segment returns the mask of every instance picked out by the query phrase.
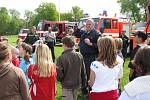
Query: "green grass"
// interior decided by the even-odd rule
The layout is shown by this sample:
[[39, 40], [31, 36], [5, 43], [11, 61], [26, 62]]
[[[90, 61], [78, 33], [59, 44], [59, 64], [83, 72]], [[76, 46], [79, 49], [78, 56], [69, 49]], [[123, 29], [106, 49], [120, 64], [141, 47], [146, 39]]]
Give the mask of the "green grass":
[[16, 44], [17, 39], [17, 35], [11, 35], [9, 36], [5, 36], [8, 38], [8, 42], [13, 45], [15, 46]]
[[[121, 81], [121, 88], [123, 91], [124, 84], [125, 86], [128, 82], [128, 77], [129, 71], [128, 66], [129, 58], [127, 58], [125, 63], [124, 66], [124, 72], [123, 79]], [[60, 82], [57, 82], [57, 94], [55, 98], [57, 100], [61, 100], [61, 86]], [[15, 45], [16, 45], [17, 35], [12, 35], [10, 36], [6, 36], [8, 39], [10, 44]], [[58, 56], [60, 56], [62, 52], [62, 47], [58, 46], [55, 46], [55, 55], [57, 60]], [[81, 98], [81, 96], [80, 94], [79, 100], [83, 100]]]
[[121, 81], [121, 88], [123, 91], [123, 87], [129, 82], [128, 78], [129, 72], [128, 66], [129, 60], [129, 58], [126, 58], [126, 60], [124, 64], [123, 73], [123, 77]]
[[[61, 88], [62, 90], [60, 82], [57, 82], [57, 94], [55, 98], [57, 100], [61, 100]], [[62, 51], [62, 47], [55, 47], [54, 50], [55, 48], [55, 53], [56, 59], [61, 55]]]

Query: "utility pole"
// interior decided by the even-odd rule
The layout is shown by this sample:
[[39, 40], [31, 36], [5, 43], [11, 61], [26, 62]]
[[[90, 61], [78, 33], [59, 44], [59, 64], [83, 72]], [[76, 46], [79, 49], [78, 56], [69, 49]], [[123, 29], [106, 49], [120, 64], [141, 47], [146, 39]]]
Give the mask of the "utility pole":
[[60, 0], [59, 1], [59, 22], [60, 20]]

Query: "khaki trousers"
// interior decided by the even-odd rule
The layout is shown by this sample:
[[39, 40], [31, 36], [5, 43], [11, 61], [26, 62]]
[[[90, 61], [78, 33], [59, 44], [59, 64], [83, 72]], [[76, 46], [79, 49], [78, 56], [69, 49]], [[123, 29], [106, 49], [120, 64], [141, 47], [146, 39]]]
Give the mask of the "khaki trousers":
[[77, 93], [78, 89], [68, 89], [62, 88], [62, 100], [77, 100]]

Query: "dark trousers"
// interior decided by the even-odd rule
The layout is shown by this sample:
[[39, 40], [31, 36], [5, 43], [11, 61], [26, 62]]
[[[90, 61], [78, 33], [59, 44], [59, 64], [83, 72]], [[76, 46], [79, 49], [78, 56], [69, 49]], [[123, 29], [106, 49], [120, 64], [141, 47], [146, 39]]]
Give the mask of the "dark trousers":
[[51, 51], [53, 62], [55, 62], [55, 58], [54, 47], [54, 42], [47, 42], [46, 41], [47, 45]]
[[124, 60], [127, 56], [127, 48], [123, 48], [122, 50], [122, 54], [124, 58]]
[[[97, 56], [95, 55], [83, 55], [83, 57], [85, 65], [87, 77], [87, 82], [86, 82], [88, 85], [88, 81], [90, 77], [90, 66], [93, 61], [95, 61]], [[89, 100], [88, 97], [88, 92], [89, 92], [91, 88], [87, 85], [88, 86], [82, 86], [82, 88], [83, 100]], [[84, 83], [84, 82], [83, 81], [83, 83]]]
[[95, 55], [83, 55], [83, 57], [85, 65], [87, 76], [88, 81], [90, 77], [90, 66], [93, 61], [95, 61], [97, 56]]

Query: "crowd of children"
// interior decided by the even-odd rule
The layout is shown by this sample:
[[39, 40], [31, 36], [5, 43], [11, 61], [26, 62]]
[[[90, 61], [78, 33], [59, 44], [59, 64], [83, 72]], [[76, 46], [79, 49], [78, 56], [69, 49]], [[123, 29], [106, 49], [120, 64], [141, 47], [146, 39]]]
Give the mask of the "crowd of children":
[[[75, 40], [74, 36], [67, 36], [62, 39], [62, 45], [63, 51], [61, 55], [57, 58], [56, 65], [54, 60], [55, 60], [49, 47], [41, 40], [36, 41], [33, 49], [33, 45], [25, 43], [19, 39], [17, 41], [17, 46], [15, 47], [9, 44], [7, 38], [0, 37], [0, 100], [54, 100], [57, 92], [56, 80], [60, 81], [62, 88], [62, 100], [77, 100], [78, 96], [78, 91], [81, 90], [83, 95], [83, 100], [141, 100], [148, 100], [146, 98], [150, 98], [150, 88], [148, 87], [150, 82], [150, 65], [149, 61], [150, 53], [150, 48], [147, 44], [146, 41], [148, 37], [145, 33], [139, 31], [135, 33], [135, 38], [137, 45], [131, 54], [131, 58], [129, 64], [130, 72], [129, 79], [131, 82], [126, 85], [124, 90], [121, 95], [120, 89], [121, 80], [123, 76], [123, 67], [125, 59], [123, 54], [122, 56], [123, 41], [121, 38], [103, 37], [94, 33], [93, 26], [93, 21], [89, 20], [86, 27], [90, 29], [91, 33], [89, 32], [86, 33], [82, 32], [81, 38], [82, 46], [87, 48], [80, 52], [75, 52]], [[94, 51], [97, 55], [92, 55]], [[87, 50], [96, 50], [90, 52]], [[87, 67], [85, 63], [89, 63], [90, 62]], [[87, 55], [84, 54], [88, 51]], [[98, 38], [94, 37], [98, 35]], [[119, 98], [119, 93], [121, 96]], [[86, 94], [86, 99], [84, 96]]]

